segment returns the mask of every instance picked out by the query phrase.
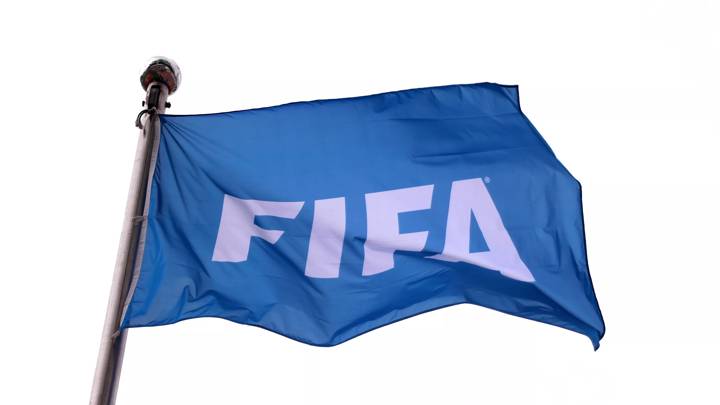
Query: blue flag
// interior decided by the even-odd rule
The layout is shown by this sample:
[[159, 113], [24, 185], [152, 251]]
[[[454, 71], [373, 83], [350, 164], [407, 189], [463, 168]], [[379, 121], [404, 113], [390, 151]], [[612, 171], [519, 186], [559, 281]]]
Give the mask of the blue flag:
[[299, 341], [320, 346], [333, 346], [373, 329], [426, 311], [462, 303], [470, 303], [579, 332], [589, 337], [597, 349], [605, 328], [589, 275], [585, 248], [580, 185], [559, 161], [520, 109], [517, 87], [492, 84], [476, 84], [408, 90], [354, 98], [295, 103], [275, 107], [206, 115], [161, 115], [161, 132], [151, 184], [144, 245], [121, 326], [126, 327], [164, 325], [195, 317], [219, 317], [239, 323], [262, 327]]

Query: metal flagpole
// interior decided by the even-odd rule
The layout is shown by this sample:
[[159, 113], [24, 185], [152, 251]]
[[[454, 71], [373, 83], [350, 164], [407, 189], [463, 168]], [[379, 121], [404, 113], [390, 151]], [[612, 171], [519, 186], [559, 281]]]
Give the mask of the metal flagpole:
[[[157, 151], [160, 129], [158, 114], [163, 113], [170, 104], [166, 101], [168, 96], [177, 90], [181, 79], [180, 70], [173, 60], [165, 58], [155, 58], [149, 64], [141, 76], [141, 84], [146, 91], [145, 108], [138, 116], [136, 125], [142, 129], [138, 142], [123, 226], [99, 353], [90, 401], [90, 405], [114, 405], [128, 330], [119, 331], [123, 314], [135, 273], [137, 259], [142, 252], [150, 181]], [[142, 122], [143, 116], [147, 116], [143, 126]]]

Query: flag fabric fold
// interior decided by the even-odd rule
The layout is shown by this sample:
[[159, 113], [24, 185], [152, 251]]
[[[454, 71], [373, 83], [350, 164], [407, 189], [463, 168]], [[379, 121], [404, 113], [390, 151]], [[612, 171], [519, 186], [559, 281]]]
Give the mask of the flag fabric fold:
[[580, 184], [570, 175], [520, 109], [517, 87], [485, 83], [406, 90], [362, 97], [296, 103], [260, 109], [204, 115], [160, 115], [161, 131], [150, 191], [144, 242], [122, 324], [122, 328], [169, 324], [196, 317], [219, 317], [239, 323], [262, 327], [302, 342], [323, 346], [336, 345], [368, 331], [423, 312], [466, 302], [585, 334], [597, 349], [605, 329], [587, 266]]

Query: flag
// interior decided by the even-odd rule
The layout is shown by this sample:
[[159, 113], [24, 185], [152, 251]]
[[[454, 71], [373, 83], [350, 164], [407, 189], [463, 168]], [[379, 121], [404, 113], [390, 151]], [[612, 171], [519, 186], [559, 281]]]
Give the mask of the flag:
[[467, 302], [585, 334], [597, 349], [605, 328], [588, 271], [580, 187], [520, 109], [517, 87], [485, 83], [406, 90], [362, 97], [294, 103], [273, 107], [214, 114], [160, 116], [161, 129], [152, 176], [143, 240], [121, 327], [159, 326], [197, 317], [216, 317], [263, 328], [311, 345], [333, 346], [371, 330], [434, 309]]

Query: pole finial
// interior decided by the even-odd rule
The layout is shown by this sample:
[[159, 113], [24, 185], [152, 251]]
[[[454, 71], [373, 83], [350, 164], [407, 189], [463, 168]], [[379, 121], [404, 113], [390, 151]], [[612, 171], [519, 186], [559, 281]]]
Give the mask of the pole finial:
[[175, 92], [179, 86], [181, 81], [181, 72], [179, 66], [171, 59], [164, 57], [153, 57], [150, 61], [140, 77], [140, 81], [143, 89], [147, 91], [149, 85], [154, 82], [159, 82], [167, 86], [169, 95]]

